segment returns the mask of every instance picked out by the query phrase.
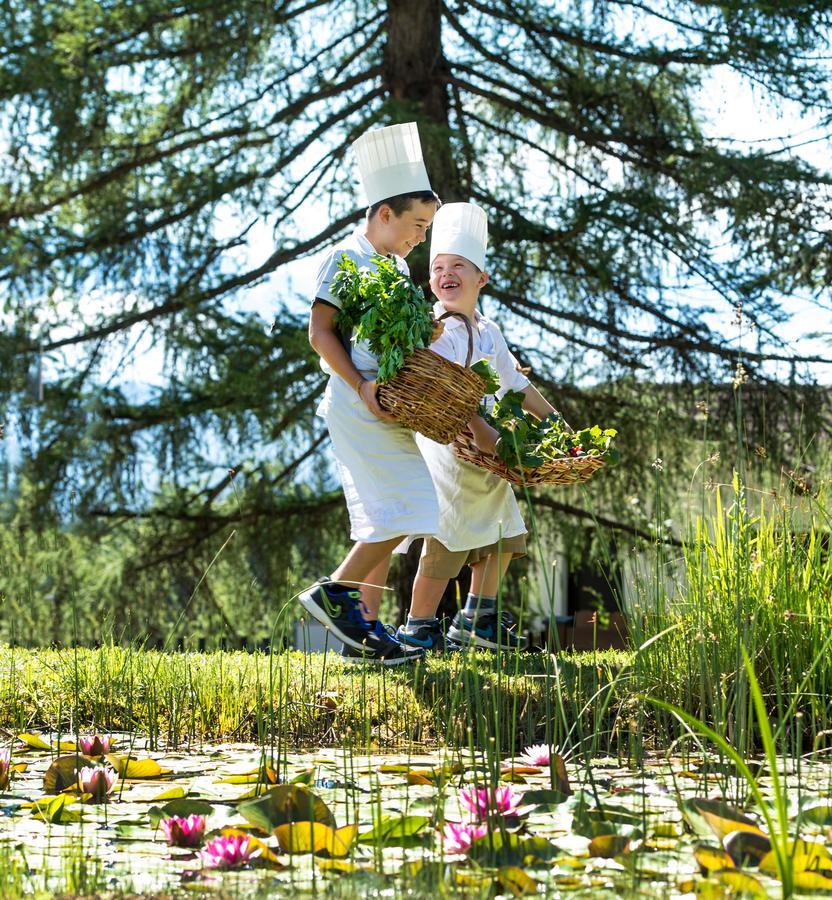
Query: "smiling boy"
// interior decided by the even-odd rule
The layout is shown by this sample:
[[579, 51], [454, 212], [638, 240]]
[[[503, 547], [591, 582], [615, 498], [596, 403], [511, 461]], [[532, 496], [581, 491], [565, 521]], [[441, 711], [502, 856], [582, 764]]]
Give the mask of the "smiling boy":
[[[429, 467], [439, 501], [440, 521], [435, 537], [426, 539], [413, 589], [411, 609], [406, 624], [398, 629], [397, 638], [408, 646], [442, 650], [447, 645], [435, 613], [447, 583], [467, 564], [472, 568], [471, 589], [463, 609], [455, 617], [446, 637], [448, 649], [467, 644], [488, 648], [525, 646], [525, 638], [518, 635], [508, 616], [499, 616], [495, 597], [512, 557], [526, 554], [526, 529], [511, 485], [492, 472], [456, 458], [451, 445], [441, 445], [421, 436], [416, 439]], [[430, 248], [430, 287], [437, 300], [434, 311], [437, 318], [446, 311], [460, 313], [472, 327], [475, 360], [482, 357], [490, 362], [500, 378], [499, 397], [511, 389], [524, 393], [523, 408], [540, 419], [555, 411], [522, 373], [499, 328], [476, 310], [479, 293], [489, 280], [484, 268], [487, 243], [487, 218], [482, 208], [470, 203], [444, 204], [435, 217]], [[442, 335], [430, 348], [450, 360], [464, 364], [468, 347], [468, 330], [461, 318], [449, 317]], [[481, 451], [493, 453], [498, 433], [478, 415], [469, 426]]]
[[403, 647], [377, 619], [382, 587], [387, 577], [391, 552], [405, 534], [434, 534], [438, 525], [438, 508], [432, 480], [411, 432], [396, 424], [380, 406], [376, 396], [378, 362], [365, 341], [346, 347], [335, 323], [340, 303], [330, 287], [344, 252], [360, 266], [371, 266], [374, 254], [392, 255], [402, 273], [409, 274], [404, 258], [424, 240], [440, 201], [428, 182], [415, 122], [367, 132], [353, 144], [369, 205], [363, 225], [327, 253], [317, 275], [309, 326], [309, 340], [331, 377], [317, 412], [327, 423], [350, 518], [353, 547], [333, 573], [299, 595], [299, 601], [312, 616], [326, 626], [344, 645], [343, 656], [393, 665], [408, 662], [421, 655]]

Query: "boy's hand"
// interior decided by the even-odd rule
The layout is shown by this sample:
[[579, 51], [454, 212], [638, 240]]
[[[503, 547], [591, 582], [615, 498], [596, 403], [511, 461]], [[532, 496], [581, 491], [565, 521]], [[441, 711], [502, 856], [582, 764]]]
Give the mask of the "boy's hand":
[[491, 426], [480, 416], [476, 416], [469, 424], [469, 428], [473, 436], [476, 446], [483, 454], [495, 456], [496, 452], [497, 441], [499, 437], [499, 432]]
[[358, 394], [369, 410], [374, 415], [378, 418], [387, 421], [395, 421], [392, 415], [383, 409], [380, 405], [377, 398], [377, 384], [375, 380], [369, 380], [363, 379], [358, 387]]
[[442, 334], [445, 328], [445, 323], [434, 319], [432, 321], [433, 328], [431, 338], [431, 343], [435, 342]]

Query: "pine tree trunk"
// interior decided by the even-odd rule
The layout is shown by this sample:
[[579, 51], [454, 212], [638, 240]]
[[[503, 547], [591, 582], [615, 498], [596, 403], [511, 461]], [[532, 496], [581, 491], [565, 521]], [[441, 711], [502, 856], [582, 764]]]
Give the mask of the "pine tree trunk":
[[[432, 187], [443, 201], [462, 199], [459, 171], [454, 160], [450, 138], [449, 110], [450, 106], [447, 78], [448, 69], [441, 45], [442, 3], [437, 0], [388, 0], [388, 23], [383, 79], [393, 106], [393, 119], [400, 121], [417, 121], [425, 160]], [[402, 621], [409, 607], [412, 582], [417, 570], [421, 541], [407, 554], [395, 558], [389, 581], [397, 594]], [[428, 248], [424, 245], [408, 259], [414, 280], [423, 285], [427, 282]], [[451, 583], [442, 604], [443, 610], [453, 610], [456, 591], [455, 582]]]
[[450, 145], [448, 70], [441, 43], [442, 7], [440, 0], [388, 0], [388, 23], [383, 79], [390, 98], [399, 104], [393, 115], [401, 121], [418, 120], [421, 141], [432, 186], [443, 200], [459, 199], [459, 176]]

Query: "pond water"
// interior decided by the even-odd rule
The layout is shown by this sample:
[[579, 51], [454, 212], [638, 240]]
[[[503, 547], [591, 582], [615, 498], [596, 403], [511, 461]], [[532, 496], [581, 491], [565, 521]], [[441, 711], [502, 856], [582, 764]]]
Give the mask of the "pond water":
[[[567, 760], [564, 767], [545, 747], [530, 756], [495, 759], [458, 751], [372, 755], [333, 749], [283, 754], [275, 766], [263, 764], [272, 754], [252, 744], [203, 746], [197, 751], [149, 752], [144, 742], [120, 735], [106, 756], [78, 757], [73, 743], [42, 735], [11, 741], [11, 778], [0, 797], [0, 872], [4, 897], [30, 894], [173, 893], [242, 896], [293, 896], [303, 891], [336, 896], [633, 896], [664, 897], [783, 896], [783, 888], [762, 810], [750, 798], [749, 786], [729, 765], [701, 758], [652, 758], [633, 769], [617, 759]], [[832, 888], [832, 766], [826, 759], [787, 763], [781, 773], [787, 789], [788, 850], [797, 885], [805, 894], [823, 896]], [[170, 847], [158, 822], [174, 815], [206, 815], [203, 837], [195, 847]], [[77, 769], [107, 768], [114, 785], [87, 780], [86, 794], [77, 787]], [[770, 774], [756, 764], [754, 779], [767, 802], [773, 795]]]

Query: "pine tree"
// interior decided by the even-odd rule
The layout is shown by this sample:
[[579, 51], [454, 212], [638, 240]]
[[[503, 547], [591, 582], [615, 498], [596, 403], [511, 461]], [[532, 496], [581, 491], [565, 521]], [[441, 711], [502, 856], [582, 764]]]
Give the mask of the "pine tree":
[[[702, 383], [729, 381], [738, 362], [763, 384], [766, 361], [787, 360], [796, 372], [816, 359], [784, 344], [778, 332], [795, 293], [822, 292], [830, 278], [829, 173], [815, 169], [792, 151], [714, 136], [702, 114], [702, 93], [742, 77], [765, 98], [829, 122], [831, 82], [825, 53], [832, 16], [826, 3], [498, 0], [338, 0], [131, 2], [6, 0], [1, 13], [0, 282], [5, 327], [0, 335], [0, 418], [6, 422], [6, 466], [17, 472], [8, 489], [40, 514], [106, 529], [142, 525], [130, 566], [141, 571], [175, 558], [205, 566], [227, 527], [248, 528], [244, 541], [277, 548], [294, 539], [298, 510], [308, 511], [308, 526], [339, 531], [337, 492], [320, 459], [326, 437], [312, 413], [324, 379], [304, 336], [309, 284], [288, 283], [282, 273], [346, 233], [363, 217], [348, 145], [365, 129], [398, 121], [418, 120], [432, 182], [444, 200], [476, 200], [489, 214], [491, 286], [484, 306], [504, 324], [522, 359], [572, 419], [597, 418], [630, 430], [631, 459], [650, 444], [643, 385], [656, 378], [692, 385], [675, 393], [681, 429]], [[742, 311], [744, 346], [711, 324], [709, 305]], [[274, 288], [275, 330], [243, 308], [252, 291]], [[122, 373], [160, 359], [161, 380], [139, 392]], [[630, 468], [608, 498], [639, 483], [640, 469]], [[423, 278], [425, 258], [415, 257], [413, 270]], [[794, 394], [784, 393], [783, 410], [794, 408]], [[608, 386], [585, 393], [587, 380]]]

